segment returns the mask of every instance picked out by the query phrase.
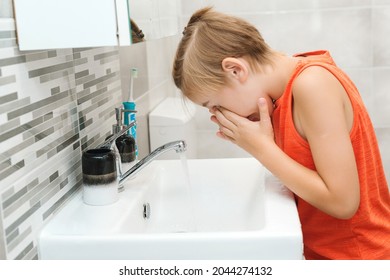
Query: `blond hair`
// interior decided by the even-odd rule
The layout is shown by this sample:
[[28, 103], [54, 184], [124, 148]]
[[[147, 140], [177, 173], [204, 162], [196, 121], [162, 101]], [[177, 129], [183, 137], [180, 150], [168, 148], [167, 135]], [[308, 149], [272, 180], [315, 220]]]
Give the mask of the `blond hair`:
[[192, 100], [195, 99], [197, 94], [205, 94], [218, 91], [224, 86], [228, 85], [228, 81], [222, 67], [222, 61], [227, 57], [244, 57], [248, 59], [251, 70], [256, 71], [260, 70], [259, 65], [270, 63], [271, 50], [264, 40], [259, 32], [254, 26], [242, 19], [217, 12], [210, 7], [206, 7], [195, 12], [190, 19], [183, 33], [183, 37], [178, 47], [173, 66], [172, 74], [175, 84], [183, 93], [187, 97]]

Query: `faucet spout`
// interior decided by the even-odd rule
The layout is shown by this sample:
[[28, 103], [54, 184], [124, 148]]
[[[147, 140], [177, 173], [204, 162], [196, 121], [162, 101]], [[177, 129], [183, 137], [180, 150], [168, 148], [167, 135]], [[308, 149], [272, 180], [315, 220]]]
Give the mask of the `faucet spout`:
[[120, 187], [124, 182], [125, 180], [134, 176], [150, 163], [157, 157], [162, 154], [166, 152], [171, 150], [175, 150], [177, 153], [181, 153], [186, 151], [186, 144], [184, 140], [178, 140], [180, 141], [176, 141], [170, 142], [156, 149], [144, 158], [140, 160], [140, 161], [127, 171], [121, 176], [120, 175], [119, 183]]

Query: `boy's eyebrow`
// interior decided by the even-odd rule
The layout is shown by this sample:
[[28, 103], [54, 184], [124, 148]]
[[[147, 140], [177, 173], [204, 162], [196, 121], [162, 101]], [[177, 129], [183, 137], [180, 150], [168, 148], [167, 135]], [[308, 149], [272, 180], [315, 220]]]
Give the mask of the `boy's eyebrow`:
[[202, 104], [203, 107], [207, 107], [207, 106], [209, 102], [210, 101], [207, 101], [203, 103]]

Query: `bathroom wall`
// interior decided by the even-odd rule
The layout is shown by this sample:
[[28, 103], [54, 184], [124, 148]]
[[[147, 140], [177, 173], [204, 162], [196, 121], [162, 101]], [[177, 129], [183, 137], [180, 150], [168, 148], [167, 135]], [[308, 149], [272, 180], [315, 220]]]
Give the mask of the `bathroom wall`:
[[[390, 39], [388, 35], [390, 31], [390, 0], [301, 0], [297, 1], [285, 0], [248, 0], [244, 1], [222, 0], [204, 0], [200, 1], [182, 1], [182, 15], [180, 24], [183, 29], [192, 13], [199, 8], [209, 5], [214, 6], [217, 10], [245, 18], [256, 26], [271, 47], [290, 55], [301, 52], [319, 49], [329, 49], [337, 64], [346, 71], [355, 82], [361, 93], [370, 114], [376, 130], [388, 180], [390, 180], [390, 86], [388, 78], [390, 74]], [[236, 156], [245, 155], [214, 137], [216, 127], [208, 121], [208, 113], [200, 109], [198, 116], [200, 142], [203, 145], [200, 152], [202, 157], [206, 157], [211, 153], [213, 157]]]
[[[122, 102], [120, 77], [119, 52], [117, 47], [74, 49], [59, 49], [28, 52], [20, 52], [17, 46], [11, 1], [0, 0], [0, 150], [0, 259], [37, 259], [37, 234], [42, 226], [67, 200], [75, 191], [79, 190], [82, 182], [80, 160], [82, 151], [99, 143], [110, 133], [113, 121], [114, 108]], [[45, 30], [37, 30], [37, 36]]]

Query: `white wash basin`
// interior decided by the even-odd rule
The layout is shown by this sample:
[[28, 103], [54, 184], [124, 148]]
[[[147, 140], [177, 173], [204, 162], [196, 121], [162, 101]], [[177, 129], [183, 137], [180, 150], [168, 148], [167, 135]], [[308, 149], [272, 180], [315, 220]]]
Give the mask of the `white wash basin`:
[[[186, 183], [181, 160], [156, 160], [138, 174], [136, 178], [127, 180], [124, 191], [120, 193], [119, 202], [106, 206], [91, 206], [83, 204], [81, 191], [45, 225], [39, 237], [39, 255], [41, 259], [302, 259], [302, 235], [296, 208], [292, 194], [284, 187], [255, 160], [250, 158], [243, 159], [192, 159], [188, 161], [191, 188]], [[147, 209], [150, 204], [150, 213], [145, 213]]]

